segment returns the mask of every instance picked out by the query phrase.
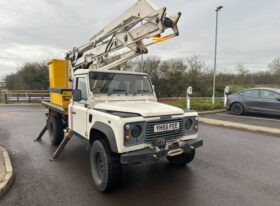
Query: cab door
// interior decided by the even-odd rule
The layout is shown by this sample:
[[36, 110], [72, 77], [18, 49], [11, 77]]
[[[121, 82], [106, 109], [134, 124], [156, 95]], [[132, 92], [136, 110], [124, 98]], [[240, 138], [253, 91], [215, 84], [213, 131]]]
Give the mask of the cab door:
[[81, 101], [75, 101], [74, 100], [72, 109], [73, 127], [72, 125], [74, 132], [75, 132], [82, 136], [86, 137], [88, 136], [87, 131], [87, 124], [88, 108], [88, 81], [86, 77], [87, 76], [80, 76], [76, 78], [75, 88], [81, 90], [82, 97]]
[[280, 95], [275, 92], [268, 90], [261, 90], [261, 97], [263, 101], [263, 108], [264, 112], [272, 114], [280, 114], [280, 100], [279, 102]]

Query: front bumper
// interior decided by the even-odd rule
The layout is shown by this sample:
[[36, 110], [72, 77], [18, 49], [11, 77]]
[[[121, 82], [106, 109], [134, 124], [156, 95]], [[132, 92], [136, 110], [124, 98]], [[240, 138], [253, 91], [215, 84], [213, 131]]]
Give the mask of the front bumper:
[[164, 148], [160, 148], [155, 146], [154, 148], [147, 148], [127, 153], [121, 155], [120, 159], [122, 164], [128, 164], [144, 162], [154, 161], [158, 160], [163, 157], [179, 155], [183, 153], [188, 152], [196, 148], [203, 146], [203, 140], [201, 139], [194, 139], [192, 140], [191, 140], [176, 142], [167, 146]]

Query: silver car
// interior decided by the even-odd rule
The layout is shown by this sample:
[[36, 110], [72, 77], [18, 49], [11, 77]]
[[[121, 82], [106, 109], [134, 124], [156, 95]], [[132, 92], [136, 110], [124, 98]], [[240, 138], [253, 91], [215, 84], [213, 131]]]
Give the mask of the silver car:
[[228, 98], [226, 108], [236, 115], [241, 115], [246, 112], [259, 113], [269, 114], [276, 115], [280, 115], [280, 89], [268, 88], [252, 88], [254, 89], [249, 89], [241, 91], [240, 92], [229, 95]]

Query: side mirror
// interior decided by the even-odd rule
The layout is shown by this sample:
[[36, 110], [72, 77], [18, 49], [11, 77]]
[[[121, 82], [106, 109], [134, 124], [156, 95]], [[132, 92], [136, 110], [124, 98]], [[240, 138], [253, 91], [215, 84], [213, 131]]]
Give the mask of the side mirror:
[[82, 94], [80, 89], [75, 89], [72, 91], [73, 95], [73, 100], [77, 102], [81, 101], [82, 99]]
[[280, 101], [280, 97], [277, 97], [276, 100], [279, 101]]

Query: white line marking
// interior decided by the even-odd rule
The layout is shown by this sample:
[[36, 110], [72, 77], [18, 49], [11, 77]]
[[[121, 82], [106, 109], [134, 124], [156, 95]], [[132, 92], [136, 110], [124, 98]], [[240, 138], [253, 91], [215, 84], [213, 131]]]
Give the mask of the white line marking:
[[277, 119], [266, 118], [256, 117], [241, 116], [237, 116], [228, 114], [218, 114], [216, 115], [225, 116], [229, 116], [237, 118], [244, 118], [251, 119], [266, 120], [275, 121], [280, 122], [280, 118], [279, 120]]

